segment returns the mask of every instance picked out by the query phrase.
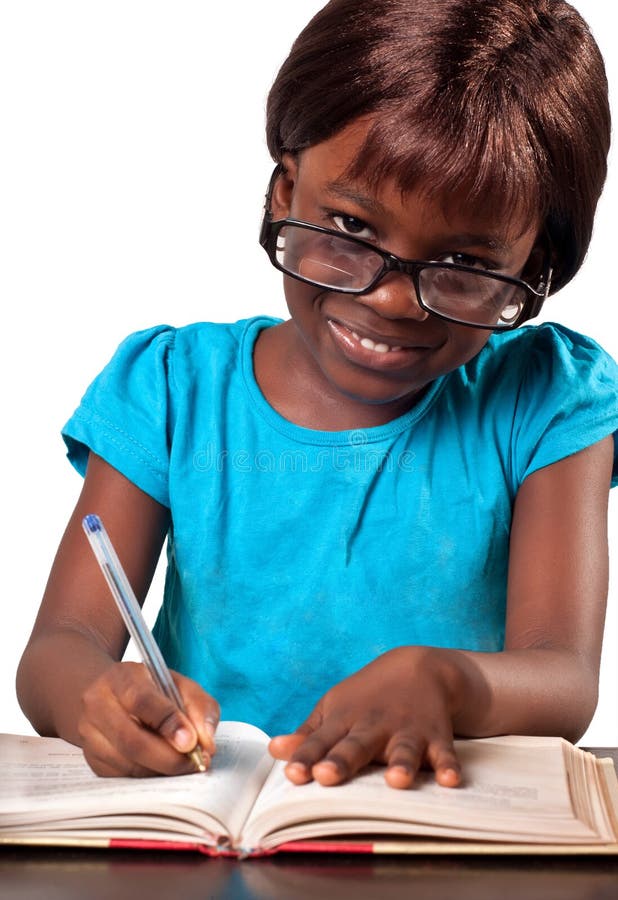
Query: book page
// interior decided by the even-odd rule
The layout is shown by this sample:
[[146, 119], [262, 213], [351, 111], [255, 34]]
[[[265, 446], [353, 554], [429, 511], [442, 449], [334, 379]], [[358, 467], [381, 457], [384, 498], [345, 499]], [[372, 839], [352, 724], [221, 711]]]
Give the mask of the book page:
[[162, 831], [162, 816], [168, 820], [169, 827], [179, 833], [202, 833], [213, 843], [222, 838], [237, 835], [272, 765], [272, 760], [267, 752], [268, 737], [258, 729], [241, 723], [222, 722], [217, 732], [217, 750], [209, 772], [182, 776], [141, 778], [102, 778], [95, 775], [85, 761], [81, 749], [59, 739], [0, 734], [0, 837], [13, 829], [30, 830], [52, 829], [57, 832], [64, 822], [74, 830], [79, 820], [86, 829], [92, 816], [92, 826], [102, 833], [118, 827], [125, 828], [131, 820], [140, 832], [152, 827]]
[[463, 785], [455, 789], [438, 786], [432, 772], [422, 771], [412, 789], [399, 791], [386, 786], [383, 767], [370, 767], [347, 784], [326, 788], [315, 783], [299, 786], [292, 785], [283, 774], [284, 764], [275, 764], [245, 827], [243, 838], [245, 850], [273, 846], [284, 840], [296, 840], [323, 834], [350, 833], [419, 834], [492, 840], [588, 842], [601, 840], [589, 821], [580, 821], [573, 810], [563, 755], [563, 741], [559, 738], [523, 738], [519, 736], [455, 742], [463, 772]]

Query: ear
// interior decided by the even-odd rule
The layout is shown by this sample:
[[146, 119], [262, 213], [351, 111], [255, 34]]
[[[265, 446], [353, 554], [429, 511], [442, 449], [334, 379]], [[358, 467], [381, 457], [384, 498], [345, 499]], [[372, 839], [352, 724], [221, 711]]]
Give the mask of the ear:
[[270, 211], [271, 210], [272, 219], [276, 221], [288, 217], [292, 206], [292, 201], [294, 190], [298, 175], [298, 157], [289, 153], [283, 155], [281, 163], [283, 170], [276, 180], [272, 190]]

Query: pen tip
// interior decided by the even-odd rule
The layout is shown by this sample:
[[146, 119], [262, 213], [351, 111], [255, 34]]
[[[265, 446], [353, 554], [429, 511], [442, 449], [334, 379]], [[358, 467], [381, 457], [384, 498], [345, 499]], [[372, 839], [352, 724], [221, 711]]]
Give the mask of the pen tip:
[[201, 747], [197, 746], [195, 749], [188, 754], [198, 772], [203, 773], [207, 771], [207, 767], [205, 763]]

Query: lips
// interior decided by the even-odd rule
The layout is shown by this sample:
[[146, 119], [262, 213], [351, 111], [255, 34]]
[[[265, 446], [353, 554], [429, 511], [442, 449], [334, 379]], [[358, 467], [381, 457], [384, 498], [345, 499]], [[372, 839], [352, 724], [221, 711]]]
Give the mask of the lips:
[[364, 366], [375, 368], [396, 368], [408, 366], [420, 355], [425, 353], [430, 349], [425, 345], [412, 345], [398, 336], [378, 334], [361, 326], [329, 318], [327, 323], [335, 343], [350, 360]]
[[389, 343], [382, 341], [377, 342], [367, 336], [361, 336], [355, 331], [351, 331], [352, 334], [355, 339], [360, 342], [363, 347], [382, 353], [386, 353], [394, 351], [398, 351], [402, 349], [402, 345], [392, 345]]
[[328, 321], [336, 326], [343, 328], [348, 331], [359, 341], [366, 339], [375, 345], [385, 345], [390, 349], [407, 349], [425, 347], [428, 345], [411, 341], [409, 334], [405, 335], [387, 334], [375, 331], [361, 323], [355, 323], [348, 320], [333, 316], [329, 316]]

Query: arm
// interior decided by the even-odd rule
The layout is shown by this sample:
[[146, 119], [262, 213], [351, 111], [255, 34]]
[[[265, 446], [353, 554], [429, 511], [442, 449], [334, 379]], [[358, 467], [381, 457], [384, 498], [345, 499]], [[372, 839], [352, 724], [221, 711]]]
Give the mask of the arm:
[[128, 643], [125, 628], [82, 530], [81, 521], [85, 514], [96, 511], [104, 522], [140, 603], [146, 596], [168, 528], [169, 512], [101, 459], [91, 453], [83, 488], [58, 550], [35, 625], [17, 672], [17, 689], [20, 705], [36, 729], [42, 734], [57, 735], [82, 746], [90, 765], [101, 775], [193, 771], [184, 753], [194, 747], [198, 739], [209, 753], [214, 751], [212, 729], [204, 725], [207, 715], [215, 722], [218, 715], [216, 703], [188, 679], [176, 676], [189, 716], [186, 720], [154, 686], [144, 666], [131, 663], [118, 663]]
[[276, 737], [271, 743], [272, 755], [289, 761], [285, 772], [297, 784], [314, 778], [324, 784], [337, 784], [374, 759], [387, 763], [386, 781], [394, 787], [409, 787], [423, 762], [435, 769], [438, 782], [455, 787], [460, 781], [460, 768], [453, 749], [453, 734], [476, 737], [507, 733], [556, 734], [575, 740], [583, 733], [595, 710], [608, 578], [607, 507], [612, 461], [612, 437], [530, 475], [521, 487], [515, 505], [511, 536], [505, 650], [496, 654], [421, 647], [400, 647], [382, 656], [329, 691], [295, 734]]
[[499, 654], [466, 654], [491, 688], [489, 703], [481, 715], [462, 714], [461, 726], [464, 734], [476, 736], [505, 733], [559, 734], [574, 742], [584, 733], [595, 711], [608, 584], [607, 507], [613, 455], [613, 441], [611, 437], [549, 467], [537, 471], [524, 482], [516, 500], [511, 536], [505, 651]]

